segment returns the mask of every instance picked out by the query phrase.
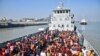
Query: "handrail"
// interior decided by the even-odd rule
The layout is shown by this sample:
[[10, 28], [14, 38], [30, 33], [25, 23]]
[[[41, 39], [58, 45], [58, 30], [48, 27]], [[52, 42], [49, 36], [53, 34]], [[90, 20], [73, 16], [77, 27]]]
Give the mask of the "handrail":
[[83, 35], [84, 39], [83, 45], [88, 49], [91, 50], [92, 48], [95, 52], [97, 56], [99, 56], [98, 52], [96, 50], [90, 43], [84, 36], [79, 30], [77, 30], [75, 31], [79, 34], [77, 35], [80, 35], [80, 37]]
[[92, 48], [94, 50], [97, 56], [99, 56], [99, 55], [95, 48], [91, 45], [89, 41], [88, 42], [86, 38], [84, 38], [84, 45], [86, 48], [91, 50]]

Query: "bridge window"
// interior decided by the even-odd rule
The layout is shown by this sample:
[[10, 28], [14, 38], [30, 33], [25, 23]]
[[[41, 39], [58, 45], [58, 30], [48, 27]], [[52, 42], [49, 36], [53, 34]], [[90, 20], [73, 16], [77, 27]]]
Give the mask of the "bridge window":
[[62, 13], [62, 10], [60, 10], [60, 13]]
[[65, 10], [63, 10], [63, 13], [65, 13]]
[[66, 10], [66, 13], [68, 13], [68, 10]]
[[57, 11], [58, 14], [61, 12]]

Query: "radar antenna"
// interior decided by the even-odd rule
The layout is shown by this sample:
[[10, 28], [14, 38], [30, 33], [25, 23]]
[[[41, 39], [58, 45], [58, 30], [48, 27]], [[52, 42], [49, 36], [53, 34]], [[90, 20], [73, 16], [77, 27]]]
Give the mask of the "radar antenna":
[[61, 0], [61, 6], [63, 9], [64, 5], [64, 0]]
[[63, 9], [64, 7], [64, 0], [61, 0], [59, 4], [58, 9]]

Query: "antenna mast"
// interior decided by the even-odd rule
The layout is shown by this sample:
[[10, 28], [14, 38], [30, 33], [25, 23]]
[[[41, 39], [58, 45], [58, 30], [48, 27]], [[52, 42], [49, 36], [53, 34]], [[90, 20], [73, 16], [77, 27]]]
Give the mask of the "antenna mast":
[[64, 0], [61, 0], [60, 3], [59, 7], [62, 8], [64, 8]]
[[64, 5], [64, 0], [61, 0], [61, 6], [63, 9]]

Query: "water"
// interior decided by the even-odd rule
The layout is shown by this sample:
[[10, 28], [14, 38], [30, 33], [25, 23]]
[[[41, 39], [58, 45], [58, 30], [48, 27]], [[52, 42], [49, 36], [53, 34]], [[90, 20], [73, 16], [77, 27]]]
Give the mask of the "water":
[[5, 42], [5, 41], [14, 39], [22, 36], [30, 34], [35, 33], [39, 31], [38, 29], [41, 28], [46, 28], [48, 26], [46, 25], [43, 25], [39, 26], [30, 26], [24, 27], [10, 28], [0, 29], [0, 43]]
[[82, 31], [82, 33], [85, 37], [96, 50], [100, 56], [100, 22], [87, 22], [89, 23], [85, 26], [86, 25], [81, 25], [77, 24], [78, 28], [78, 29]]
[[[100, 56], [100, 23], [99, 25], [100, 22], [88, 22], [88, 24], [86, 26], [82, 25], [81, 26], [78, 22], [77, 27], [79, 30], [82, 30], [82, 32], [85, 37], [91, 44], [96, 50], [99, 54]], [[38, 28], [45, 28], [48, 26], [46, 25], [42, 25], [40, 26], [32, 26], [24, 27], [10, 28], [0, 29], [0, 42], [2, 42], [13, 39], [26, 35], [33, 33], [38, 32]]]

